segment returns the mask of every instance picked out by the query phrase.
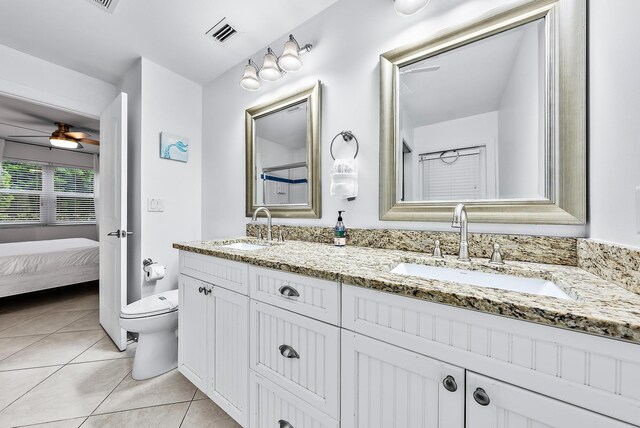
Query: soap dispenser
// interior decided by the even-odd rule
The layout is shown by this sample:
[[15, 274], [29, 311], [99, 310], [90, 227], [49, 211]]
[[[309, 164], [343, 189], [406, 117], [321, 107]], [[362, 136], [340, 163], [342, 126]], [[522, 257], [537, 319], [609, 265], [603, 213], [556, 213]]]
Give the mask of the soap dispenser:
[[346, 211], [338, 211], [338, 217], [336, 225], [334, 229], [334, 245], [340, 247], [346, 246], [346, 230], [345, 226], [343, 222], [342, 213]]

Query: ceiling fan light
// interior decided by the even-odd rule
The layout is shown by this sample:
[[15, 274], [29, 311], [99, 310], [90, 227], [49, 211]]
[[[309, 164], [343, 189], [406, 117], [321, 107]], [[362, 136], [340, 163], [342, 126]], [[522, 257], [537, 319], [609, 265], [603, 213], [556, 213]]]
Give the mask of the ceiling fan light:
[[423, 10], [428, 4], [431, 0], [394, 0], [394, 7], [397, 14], [401, 16], [410, 16], [419, 12]]
[[285, 43], [284, 48], [284, 52], [278, 60], [278, 64], [281, 69], [288, 72], [293, 72], [297, 71], [301, 69], [303, 64], [300, 58], [299, 50], [300, 49], [298, 44], [292, 36], [290, 36], [290, 40]]
[[52, 146], [60, 148], [73, 149], [78, 149], [83, 147], [78, 142], [72, 139], [58, 136], [57, 138], [52, 136], [49, 141]]
[[270, 48], [264, 58], [262, 67], [258, 73], [261, 79], [272, 82], [279, 80], [282, 76], [282, 72], [278, 65], [278, 60], [276, 56]]
[[244, 73], [240, 81], [240, 85], [243, 89], [251, 91], [255, 91], [261, 88], [261, 84], [258, 78], [258, 71], [256, 66], [252, 64], [252, 62], [250, 59], [249, 64], [245, 65]]

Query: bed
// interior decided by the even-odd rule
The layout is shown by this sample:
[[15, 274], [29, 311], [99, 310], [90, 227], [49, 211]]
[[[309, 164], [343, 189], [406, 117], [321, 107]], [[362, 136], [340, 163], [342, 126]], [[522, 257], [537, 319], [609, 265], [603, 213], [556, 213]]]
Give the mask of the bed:
[[99, 243], [90, 239], [78, 238], [22, 242], [0, 244], [0, 297], [20, 294], [45, 289], [97, 280], [99, 276]]

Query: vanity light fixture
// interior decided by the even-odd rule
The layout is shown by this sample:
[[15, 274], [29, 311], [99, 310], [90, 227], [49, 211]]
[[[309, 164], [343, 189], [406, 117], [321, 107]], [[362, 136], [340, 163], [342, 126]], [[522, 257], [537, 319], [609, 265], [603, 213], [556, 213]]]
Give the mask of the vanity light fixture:
[[309, 43], [301, 47], [293, 35], [289, 34], [289, 40], [285, 43], [283, 53], [279, 58], [270, 47], [268, 48], [263, 60], [263, 66], [260, 68], [250, 59], [244, 70], [240, 83], [241, 87], [247, 90], [254, 91], [260, 89], [261, 85], [258, 78], [270, 82], [275, 82], [288, 72], [294, 72], [300, 70], [303, 65], [300, 55], [311, 51], [313, 46]]
[[423, 10], [428, 4], [431, 0], [394, 0], [394, 7], [397, 14], [401, 16], [410, 16], [415, 14]]
[[300, 54], [310, 52], [313, 45], [307, 44], [301, 48], [294, 36], [290, 33], [289, 39], [284, 46], [284, 51], [278, 60], [278, 64], [283, 71], [290, 72], [294, 72], [300, 70], [303, 64], [300, 58]]
[[258, 68], [256, 64], [250, 58], [248, 63], [245, 67], [243, 75], [240, 82], [241, 87], [247, 90], [251, 91], [255, 91], [261, 88], [261, 84], [258, 78]]
[[264, 57], [263, 63], [262, 67], [258, 73], [261, 79], [272, 82], [280, 79], [283, 74], [283, 70], [279, 66], [277, 57], [271, 48], [268, 48], [267, 54]]

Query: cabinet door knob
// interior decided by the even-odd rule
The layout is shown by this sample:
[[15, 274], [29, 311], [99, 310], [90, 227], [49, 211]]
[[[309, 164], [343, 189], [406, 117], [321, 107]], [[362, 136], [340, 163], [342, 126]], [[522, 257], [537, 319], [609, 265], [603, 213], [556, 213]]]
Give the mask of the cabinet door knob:
[[279, 345], [279, 350], [282, 356], [286, 358], [293, 359], [299, 359], [300, 357], [299, 355], [291, 346], [287, 345], [281, 345], [280, 347]]
[[289, 297], [299, 297], [299, 294], [297, 290], [290, 286], [286, 285], [279, 288], [279, 292], [284, 296]]
[[205, 288], [201, 286], [202, 287], [199, 287], [198, 291], [200, 292], [198, 293], [202, 293], [207, 290]]
[[208, 288], [205, 288], [204, 290], [204, 294], [208, 296], [211, 292], [212, 290]]
[[279, 425], [279, 428], [295, 428], [287, 421], [282, 419], [278, 421]]
[[447, 391], [451, 392], [456, 392], [458, 388], [455, 380], [453, 376], [449, 375], [445, 377], [443, 381], [443, 385]]
[[474, 391], [473, 396], [474, 400], [480, 405], [482, 406], [486, 406], [490, 404], [490, 399], [488, 395], [485, 391], [485, 390], [481, 388], [478, 388]]

